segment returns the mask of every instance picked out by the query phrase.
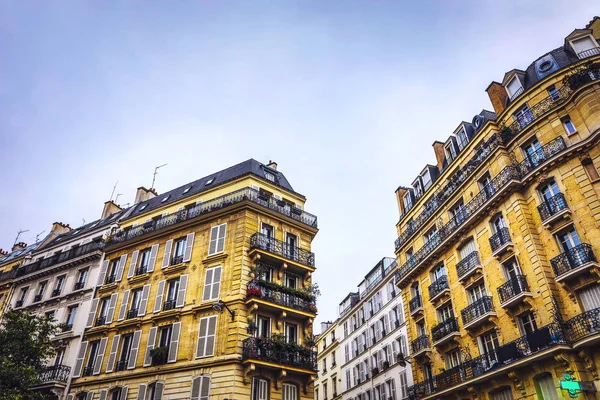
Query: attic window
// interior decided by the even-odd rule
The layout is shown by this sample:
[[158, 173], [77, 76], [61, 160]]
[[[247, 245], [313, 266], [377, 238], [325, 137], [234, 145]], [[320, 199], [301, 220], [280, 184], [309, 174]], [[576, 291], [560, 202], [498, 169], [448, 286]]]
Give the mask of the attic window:
[[215, 177], [211, 178], [205, 183], [205, 186], [207, 186], [213, 183], [214, 179], [214, 178]]
[[192, 187], [190, 186], [186, 188], [183, 192], [183, 194], [185, 194], [189, 192]]
[[170, 195], [169, 195], [165, 197], [161, 200], [161, 203], [163, 203], [167, 201], [169, 199]]
[[596, 55], [600, 54], [600, 50], [595, 40], [591, 35], [588, 35], [572, 41], [571, 40], [571, 45], [574, 51], [580, 59], [582, 59]]
[[452, 141], [445, 146], [445, 153], [446, 157], [448, 160], [450, 162], [456, 158], [456, 152]]
[[546, 60], [540, 64], [539, 69], [541, 72], [545, 72], [549, 71], [552, 67], [553, 64], [552, 63], [550, 60]]
[[73, 232], [72, 235], [77, 235], [80, 231], [81, 230], [77, 230]]
[[512, 100], [517, 97], [522, 93], [523, 93], [524, 89], [520, 81], [516, 75], [509, 81], [509, 82], [506, 87], [507, 93], [509, 96], [511, 101]]
[[465, 127], [461, 128], [459, 132], [457, 133], [458, 143], [459, 150], [461, 150], [466, 146], [468, 142], [468, 138], [465, 129], [463, 128]]
[[275, 182], [275, 175], [269, 172], [265, 171], [265, 178], [270, 181], [273, 182]]

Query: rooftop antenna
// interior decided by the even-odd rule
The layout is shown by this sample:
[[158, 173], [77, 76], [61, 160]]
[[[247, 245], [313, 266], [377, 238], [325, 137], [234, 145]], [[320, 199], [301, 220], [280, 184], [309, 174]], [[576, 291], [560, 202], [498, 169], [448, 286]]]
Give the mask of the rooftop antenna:
[[157, 172], [159, 168], [161, 168], [169, 164], [166, 163], [165, 164], [155, 167], [151, 188], [152, 189], [154, 189], [154, 186], [156, 177], [158, 174]]
[[82, 225], [85, 225], [86, 222], [84, 218], [82, 218]]
[[112, 199], [114, 195], [118, 182], [119, 181], [117, 181], [114, 186], [110, 197], [109, 201], [112, 201]]
[[14, 243], [13, 245], [17, 243], [21, 234], [28, 232], [30, 231], [28, 230], [19, 230]]
[[114, 202], [116, 204], [118, 200], [118, 197], [122, 195], [122, 193], [120, 193], [116, 195]]
[[35, 239], [35, 243], [37, 243], [39, 241], [39, 237], [45, 232], [45, 230], [41, 232], [36, 235]]

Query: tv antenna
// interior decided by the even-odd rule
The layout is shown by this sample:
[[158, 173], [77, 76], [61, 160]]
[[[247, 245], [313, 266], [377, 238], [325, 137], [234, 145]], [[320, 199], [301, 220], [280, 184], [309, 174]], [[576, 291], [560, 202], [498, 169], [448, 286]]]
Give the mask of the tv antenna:
[[158, 169], [163, 167], [169, 164], [166, 163], [165, 164], [155, 167], [151, 188], [152, 190], [154, 187], [156, 177], [158, 174]]
[[17, 243], [21, 234], [28, 232], [30, 231], [28, 230], [19, 230], [14, 243], [13, 245]]
[[36, 235], [35, 239], [35, 243], [37, 243], [39, 241], [39, 237], [45, 232], [45, 230], [41, 232]]
[[122, 195], [122, 193], [120, 193], [116, 195], [114, 202], [116, 204], [118, 200], [118, 197]]
[[117, 181], [114, 186], [110, 197], [109, 201], [112, 201], [116, 188], [118, 184], [118, 181]]

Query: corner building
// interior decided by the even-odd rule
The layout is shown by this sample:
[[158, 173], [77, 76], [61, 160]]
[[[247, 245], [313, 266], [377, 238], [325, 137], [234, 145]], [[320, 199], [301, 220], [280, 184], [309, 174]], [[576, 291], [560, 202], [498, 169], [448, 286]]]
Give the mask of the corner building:
[[[408, 389], [412, 399], [568, 399], [570, 394], [560, 389], [559, 382], [567, 372], [579, 381], [592, 381], [598, 388], [600, 291], [599, 281], [600, 231], [598, 225], [600, 217], [600, 147], [600, 20], [597, 16], [585, 28], [575, 30], [565, 38], [564, 44], [539, 58], [524, 70], [510, 70], [501, 82], [493, 82], [486, 88], [495, 111], [482, 111], [469, 123], [463, 121], [446, 141], [433, 143], [437, 163], [425, 167], [410, 187], [400, 187], [396, 192], [400, 213], [395, 251], [399, 262], [394, 282], [402, 291], [410, 340], [411, 364], [416, 383]], [[593, 399], [595, 393], [581, 392], [578, 398]]]
[[249, 160], [163, 194], [139, 187], [135, 203], [118, 222], [107, 242], [105, 258], [100, 270], [96, 295], [86, 322], [86, 329], [74, 370], [69, 399], [125, 400], [200, 399], [308, 399], [313, 397], [312, 379], [316, 374], [316, 355], [310, 342], [316, 306], [309, 289], [315, 265], [310, 247], [317, 230], [317, 217], [304, 211], [305, 198], [294, 190], [274, 162], [267, 165]]

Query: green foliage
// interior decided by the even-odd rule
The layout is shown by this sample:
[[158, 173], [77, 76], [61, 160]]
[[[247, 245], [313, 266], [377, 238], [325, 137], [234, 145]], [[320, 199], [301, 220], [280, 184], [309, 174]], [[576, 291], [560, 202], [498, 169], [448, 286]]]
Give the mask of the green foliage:
[[24, 312], [9, 310], [3, 315], [0, 327], [0, 400], [41, 400], [46, 398], [43, 393], [31, 390], [30, 387], [39, 383], [38, 377], [45, 367], [45, 362], [56, 354], [56, 345], [51, 341], [51, 337], [59, 332], [59, 327], [53, 323], [51, 318], [32, 315]]

